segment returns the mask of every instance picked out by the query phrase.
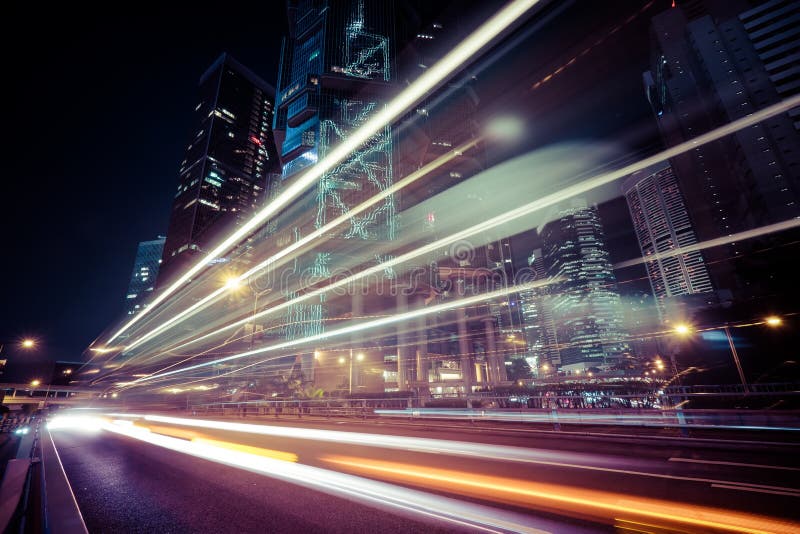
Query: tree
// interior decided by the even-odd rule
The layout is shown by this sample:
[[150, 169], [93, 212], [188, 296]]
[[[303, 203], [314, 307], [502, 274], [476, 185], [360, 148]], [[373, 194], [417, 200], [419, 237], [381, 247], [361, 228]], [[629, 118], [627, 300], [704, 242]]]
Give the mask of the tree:
[[527, 361], [523, 358], [516, 358], [511, 360], [511, 364], [507, 370], [507, 376], [509, 380], [522, 380], [532, 378], [532, 371]]

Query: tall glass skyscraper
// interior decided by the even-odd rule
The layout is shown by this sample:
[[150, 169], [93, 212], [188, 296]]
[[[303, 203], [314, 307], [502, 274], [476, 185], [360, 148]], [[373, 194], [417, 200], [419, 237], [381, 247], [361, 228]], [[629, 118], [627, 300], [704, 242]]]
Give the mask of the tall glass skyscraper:
[[199, 80], [199, 100], [194, 113], [194, 126], [179, 173], [179, 182], [171, 214], [158, 283], [162, 286], [190, 264], [194, 255], [205, 253], [229, 227], [247, 219], [264, 199], [270, 180], [281, 172], [272, 134], [274, 91], [272, 87], [227, 54], [223, 54]]
[[713, 286], [701, 252], [697, 250], [676, 254], [681, 249], [698, 244], [675, 174], [670, 165], [666, 162], [633, 174], [622, 184], [643, 258], [655, 258], [645, 263], [653, 292], [658, 302], [659, 314], [663, 320], [668, 319], [666, 312], [667, 299], [705, 293], [706, 298], [713, 301]]
[[153, 292], [160, 267], [165, 238], [160, 236], [156, 239], [139, 243], [125, 303], [126, 312], [129, 316], [137, 313], [146, 306], [146, 299]]
[[544, 244], [543, 248], [548, 277], [551, 281], [548, 301], [556, 327], [561, 369], [569, 372], [581, 371], [594, 367], [604, 369], [612, 367], [621, 361], [629, 350], [626, 335], [623, 330], [620, 296], [617, 291], [615, 274], [604, 241], [604, 231], [596, 208], [587, 206], [576, 201], [571, 208], [560, 210], [555, 219], [544, 225], [541, 232]]

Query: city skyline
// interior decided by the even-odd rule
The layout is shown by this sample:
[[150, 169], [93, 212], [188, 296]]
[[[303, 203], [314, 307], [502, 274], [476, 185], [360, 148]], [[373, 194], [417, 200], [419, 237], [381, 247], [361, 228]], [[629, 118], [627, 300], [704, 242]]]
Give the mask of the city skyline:
[[[515, 326], [511, 324], [505, 326], [501, 323], [497, 325], [501, 332], [504, 332], [504, 335], [507, 335], [511, 337], [516, 333], [522, 333], [521, 325]], [[291, 158], [295, 157], [296, 155], [293, 156], [294, 153], [291, 151], [297, 152], [297, 150], [292, 148], [286, 149], [284, 145], [286, 141], [279, 141], [279, 145], [281, 146], [280, 150], [283, 152], [286, 157], [284, 163], [291, 163]], [[359, 28], [364, 25], [363, 18], [363, 10], [361, 16], [358, 13], [358, 11], [349, 14], [355, 18], [351, 20], [349, 24], [354, 28], [358, 27]], [[317, 227], [323, 222], [331, 216], [324, 213], [331, 207], [329, 207], [322, 211], [317, 214]], [[302, 121], [307, 121], [308, 119], [304, 114], [301, 122], [297, 122], [293, 117], [299, 116], [295, 110], [291, 113], [295, 113], [289, 118], [295, 122], [291, 123], [297, 125], [302, 125]], [[274, 190], [271, 192], [266, 191], [272, 186], [267, 184], [266, 179], [263, 187], [264, 193], [264, 200], [271, 194], [275, 194]], [[341, 74], [348, 75], [352, 75], [353, 73], [348, 74], [349, 71], [347, 71], [348, 68], [346, 62], [344, 62], [345, 67], [334, 65], [332, 66], [339, 69], [346, 69], [341, 71]], [[434, 39], [433, 35], [424, 34], [420, 34], [416, 36], [418, 40], [430, 39]], [[633, 228], [629, 221], [627, 221], [626, 228], [622, 233], [632, 234]], [[287, 171], [287, 169], [293, 168], [291, 164], [287, 165], [284, 171], [284, 180], [288, 177], [286, 174], [288, 171], [289, 175], [297, 171], [291, 170]], [[353, 228], [359, 232], [364, 232], [366, 228], [361, 225], [357, 225]], [[621, 290], [621, 294], [625, 294], [625, 289], [627, 286], [625, 285], [627, 282], [623, 280], [623, 284], [621, 285], [622, 289]], [[433, 27], [429, 27], [427, 31], [431, 32], [433, 34], [437, 33], [433, 30], [438, 30], [441, 28], [437, 28]], [[282, 83], [281, 85], [284, 89], [293, 82], [291, 81]], [[361, 71], [355, 74], [358, 77], [362, 77], [366, 75]], [[389, 78], [390, 74], [386, 74], [390, 72], [390, 70], [386, 70], [385, 76]], [[651, 108], [654, 106], [652, 98], [649, 102]], [[390, 60], [386, 59], [390, 56], [386, 56], [382, 61], [386, 62]], [[370, 62], [370, 68], [374, 70], [374, 64]], [[185, 160], [184, 163], [185, 165], [189, 165], [192, 163]], [[653, 20], [659, 20], [659, 17], [663, 17], [663, 15], [659, 15]], [[393, 156], [389, 156], [389, 161], [393, 161]], [[504, 305], [510, 305], [511, 301], [507, 301]], [[297, 320], [302, 320], [302, 316], [297, 316]], [[637, 294], [636, 291], [631, 291], [631, 295]], [[652, 94], [647, 93], [648, 98], [652, 97]], [[292, 99], [295, 99], [297, 97], [292, 93]], [[387, 219], [387, 221], [391, 220], [392, 218], [390, 215]], [[462, 352], [465, 350], [464, 347], [459, 348]], [[619, 231], [619, 227], [615, 227], [615, 231]], [[258, 202], [254, 202], [253, 204], [254, 208]], [[295, 135], [298, 139], [303, 136]], [[385, 44], [390, 42], [388, 40], [383, 46], [389, 46]], [[313, 50], [308, 53], [313, 55]], [[276, 107], [280, 107], [280, 103], [278, 103]], [[316, 154], [315, 152], [315, 157], [320, 157]], [[614, 254], [613, 249], [612, 251], [612, 257]], [[323, 267], [321, 273], [325, 270]], [[453, 175], [451, 172], [451, 180]], [[612, 242], [614, 242], [614, 238], [612, 238]], [[392, 169], [389, 169], [390, 174]], [[358, 9], [363, 9], [363, 5], [362, 7]], [[610, 250], [614, 248], [613, 245]], [[500, 262], [505, 261], [501, 259]], [[281, 134], [284, 135], [284, 139], [286, 134]], [[311, 59], [307, 60], [311, 62]], [[363, 61], [361, 58], [359, 61]], [[491, 90], [490, 92], [487, 94], [491, 94]], [[319, 135], [318, 133], [314, 135]], [[630, 239], [626, 237], [625, 239]], [[310, 81], [313, 83], [313, 80]], [[322, 219], [319, 218], [322, 216]], [[319, 56], [320, 58], [323, 56]], [[390, 224], [389, 226], [391, 226], [391, 222]], [[422, 35], [422, 37], [419, 36]], [[644, 63], [641, 64], [644, 65]], [[647, 83], [647, 77], [646, 80]], [[333, 204], [330, 205], [333, 206]], [[277, 71], [276, 74], [277, 76]], [[502, 249], [502, 244], [501, 247]], [[505, 350], [507, 349], [502, 349]], [[463, 361], [462, 364], [463, 366]]]
[[0, 217], [7, 270], [0, 299], [0, 471], [3, 477], [0, 527], [9, 532], [420, 532], [800, 532], [798, 443], [800, 439], [800, 287], [794, 258], [800, 257], [800, 0], [642, 0], [601, 3], [569, 0], [284, 0], [207, 6], [150, 6], [115, 17], [98, 15], [81, 6], [10, 6], [9, 59], [8, 151]]

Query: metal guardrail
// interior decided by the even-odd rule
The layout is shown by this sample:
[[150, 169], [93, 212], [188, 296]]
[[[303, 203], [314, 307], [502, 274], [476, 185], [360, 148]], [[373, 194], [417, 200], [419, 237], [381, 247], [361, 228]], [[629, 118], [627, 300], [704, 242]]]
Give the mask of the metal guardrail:
[[[532, 394], [493, 396], [484, 393], [468, 397], [436, 399], [394, 398], [264, 400], [237, 402], [218, 402], [188, 406], [191, 416], [221, 416], [290, 418], [317, 417], [330, 418], [334, 417], [357, 418], [454, 419], [552, 425], [557, 430], [563, 425], [628, 426], [689, 429], [693, 428], [751, 430], [800, 431], [800, 410], [718, 409], [705, 410], [685, 407], [694, 396], [728, 398], [732, 395], [741, 396], [739, 392], [719, 393], [692, 391], [683, 388], [676, 393], [618, 394], [598, 395], [594, 392], [582, 392], [568, 395]], [[769, 391], [753, 394], [749, 397], [799, 396], [798, 391]]]

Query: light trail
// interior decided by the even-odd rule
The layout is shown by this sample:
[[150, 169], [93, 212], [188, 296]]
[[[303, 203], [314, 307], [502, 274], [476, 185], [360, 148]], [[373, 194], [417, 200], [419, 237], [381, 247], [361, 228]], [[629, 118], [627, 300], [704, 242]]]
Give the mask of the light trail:
[[[408, 419], [450, 419], [476, 421], [497, 421], [535, 423], [628, 426], [663, 428], [710, 428], [732, 430], [777, 430], [791, 433], [800, 431], [799, 426], [771, 426], [747, 424], [718, 424], [719, 417], [715, 415], [708, 416], [693, 414], [689, 423], [679, 421], [675, 410], [655, 410], [650, 414], [623, 415], [615, 414], [576, 414], [560, 411], [555, 414], [548, 412], [528, 413], [485, 410], [479, 408], [467, 409], [407, 408], [403, 409], [377, 409], [373, 412], [380, 416]], [[676, 416], [668, 418], [667, 414]], [[543, 401], [549, 400], [546, 396]]]
[[455, 73], [477, 53], [519, 20], [541, 0], [514, 0], [504, 7], [421, 75], [382, 109], [377, 112], [342, 143], [334, 148], [329, 154], [287, 187], [285, 191], [208, 253], [207, 258], [198, 262], [158, 295], [148, 306], [126, 323], [107, 340], [107, 344], [115, 340], [208, 265], [209, 261], [222, 256], [274, 215], [298, 197], [329, 170], [349, 156], [351, 152], [363, 144]]
[[561, 484], [541, 483], [524, 480], [379, 460], [341, 456], [324, 456], [323, 461], [359, 474], [387, 478], [396, 482], [409, 483], [439, 490], [542, 510], [550, 511], [555, 508], [561, 514], [580, 517], [588, 516], [595, 520], [613, 523], [618, 520], [641, 519], [661, 522], [656, 526], [669, 529], [677, 526], [759, 534], [795, 532], [796, 525], [767, 517], [700, 506], [633, 496], [612, 492], [570, 487]]
[[[189, 341], [170, 350], [177, 350], [208, 338], [256, 319], [261, 318], [343, 286], [350, 284], [358, 280], [442, 248], [457, 241], [464, 240], [494, 228], [597, 188], [655, 164], [731, 134], [789, 110], [800, 105], [800, 94], [759, 111], [658, 153], [616, 170], [601, 174], [542, 197], [538, 200], [509, 211], [478, 224], [383, 263], [374, 266], [352, 276], [338, 281], [256, 314]], [[325, 338], [317, 336], [306, 341]], [[228, 360], [220, 359], [216, 363]]]
[[[275, 268], [278, 261], [301, 249], [315, 240], [324, 236], [347, 222], [353, 217], [431, 173], [438, 168], [456, 158], [482, 141], [482, 138], [476, 138], [454, 149], [433, 161], [365, 201], [336, 218], [327, 224], [288, 246], [244, 273], [232, 279], [237, 283], [243, 283], [253, 276], [268, 268]], [[178, 323], [182, 319], [186, 319], [207, 306], [216, 298], [228, 292], [228, 287], [222, 286], [185, 310], [175, 315], [125, 347], [124, 353], [132, 349]], [[247, 317], [246, 322], [252, 319]]]
[[707, 478], [701, 477], [676, 475], [654, 471], [663, 466], [662, 462], [624, 456], [616, 456], [553, 450], [526, 448], [504, 445], [477, 443], [438, 439], [317, 429], [301, 427], [274, 426], [211, 420], [182, 418], [156, 415], [137, 415], [149, 421], [186, 427], [219, 430], [296, 439], [312, 440], [438, 454], [447, 454], [461, 457], [508, 461], [572, 469], [629, 475], [673, 481], [696, 482], [711, 486], [723, 484], [737, 487], [751, 491], [780, 491], [800, 498], [800, 490], [794, 488]]
[[[429, 518], [453, 528], [468, 529], [496, 533], [513, 532], [532, 533], [543, 533], [556, 526], [554, 522], [527, 516], [522, 514], [473, 503], [465, 503], [454, 499], [313, 466], [276, 459], [259, 451], [233, 448], [227, 443], [222, 445], [200, 439], [194, 440], [181, 439], [151, 432], [146, 428], [136, 426], [127, 421], [109, 421], [99, 420], [94, 424], [106, 431], [177, 452], [250, 471], [371, 506], [387, 509], [393, 512]], [[68, 428], [68, 419], [61, 420], [62, 428]]]
[[657, 253], [646, 257], [636, 258], [620, 262], [614, 265], [613, 268], [618, 269], [649, 262], [658, 261], [680, 255], [709, 248], [720, 246], [735, 242], [747, 240], [767, 234], [783, 231], [800, 226], [800, 219], [795, 218], [749, 230], [744, 231], [729, 235], [704, 241], [691, 245], [674, 249], [666, 252]]
[[156, 372], [147, 377], [143, 377], [129, 383], [124, 387], [129, 388], [141, 383], [201, 368], [268, 352], [300, 346], [315, 341], [338, 337], [407, 320], [473, 304], [519, 291], [543, 286], [554, 282], [556, 280], [547, 280], [545, 281], [535, 281], [523, 285], [507, 287], [494, 291], [443, 303], [419, 310], [412, 311], [345, 327], [323, 333], [252, 350], [241, 353], [162, 373]]

